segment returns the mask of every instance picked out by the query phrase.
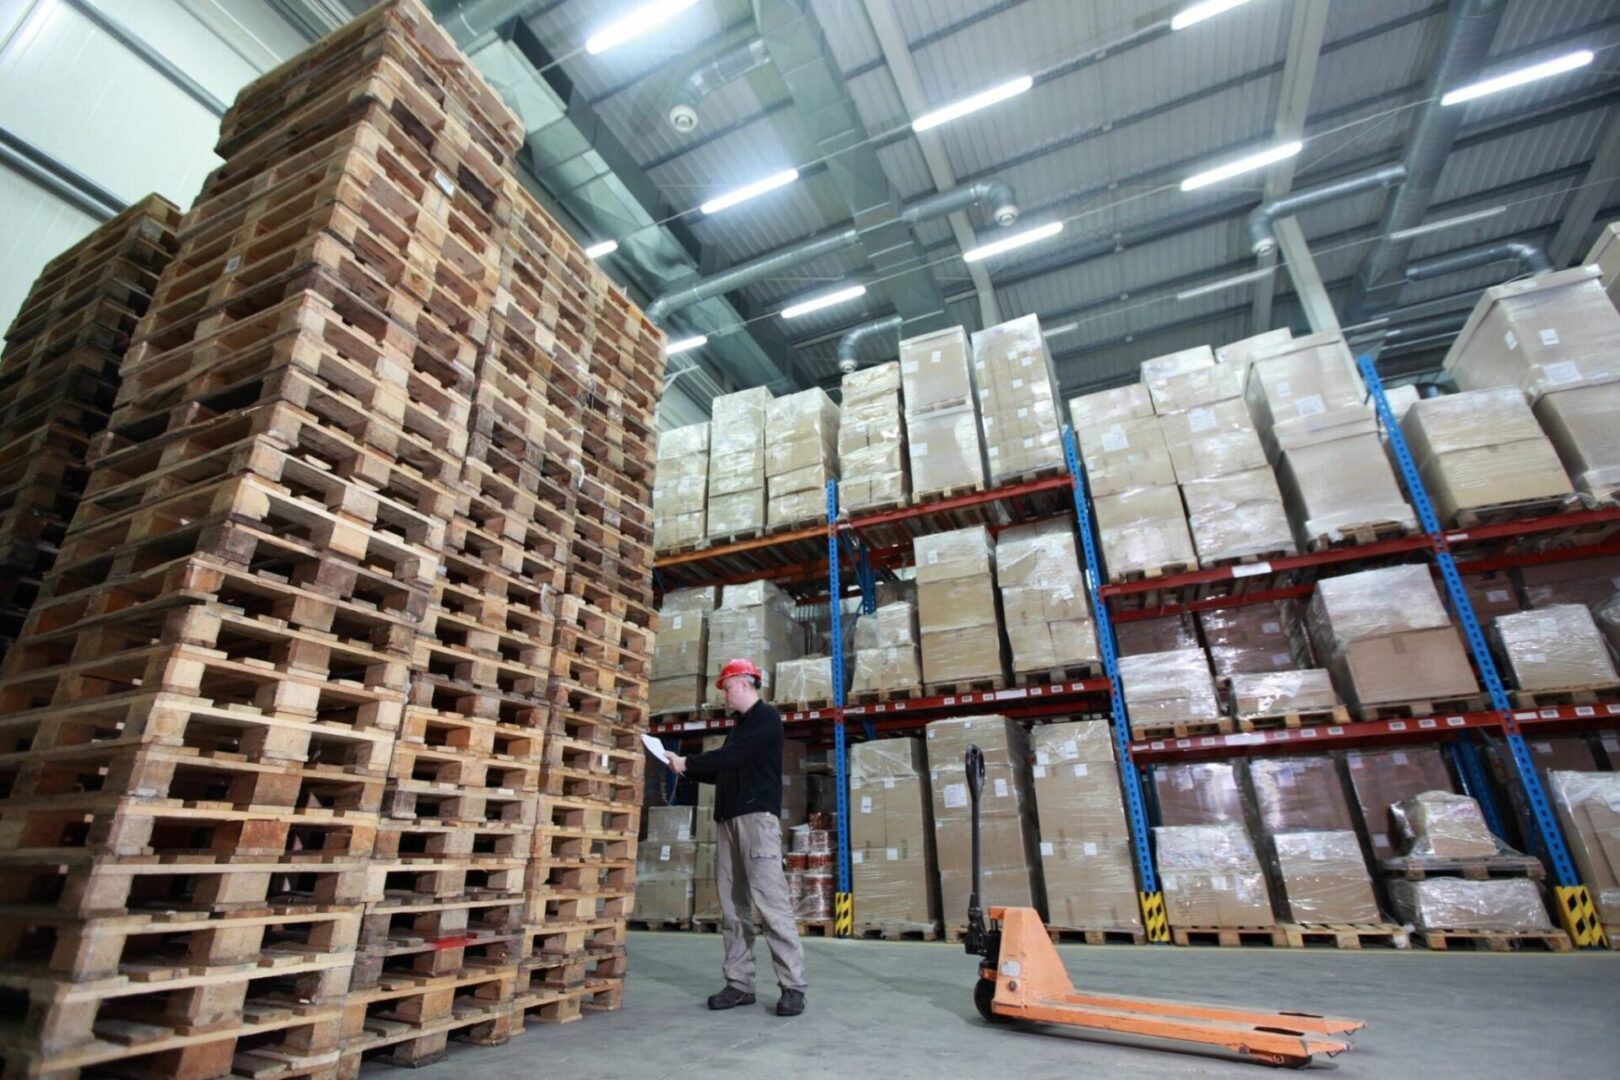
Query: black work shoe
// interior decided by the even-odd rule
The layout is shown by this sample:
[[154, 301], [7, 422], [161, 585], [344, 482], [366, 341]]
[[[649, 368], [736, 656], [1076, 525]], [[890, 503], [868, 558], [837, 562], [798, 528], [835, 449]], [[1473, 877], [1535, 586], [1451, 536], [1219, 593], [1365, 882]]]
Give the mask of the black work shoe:
[[788, 989], [784, 989], [776, 1008], [776, 1015], [784, 1017], [798, 1016], [804, 1012], [805, 1006], [805, 997], [803, 991]]
[[728, 984], [724, 989], [710, 996], [707, 1000], [708, 1008], [712, 1010], [725, 1010], [741, 1006], [754, 1004], [756, 999], [753, 993], [744, 992]]

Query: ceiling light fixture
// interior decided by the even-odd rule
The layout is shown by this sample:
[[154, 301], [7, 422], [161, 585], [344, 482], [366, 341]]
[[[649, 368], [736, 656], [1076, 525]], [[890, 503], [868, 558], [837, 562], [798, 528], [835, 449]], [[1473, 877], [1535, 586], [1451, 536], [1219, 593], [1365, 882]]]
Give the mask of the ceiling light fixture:
[[1178, 302], [1249, 283], [1269, 276], [1275, 272], [1276, 266], [1271, 266], [1202, 285], [1177, 293], [1175, 298]]
[[697, 335], [668, 343], [665, 350], [666, 356], [673, 356], [701, 347], [707, 343], [708, 339], [706, 335]]
[[1507, 208], [1505, 204], [1492, 208], [1403, 229], [1390, 234], [1390, 239], [1396, 241], [1408, 239], [1438, 231], [1495, 217], [1505, 213]]
[[1079, 327], [1078, 322], [1070, 322], [1052, 328], [1043, 330], [1043, 337], [1050, 339], [1051, 338], [1063, 335], [1076, 331]]
[[927, 113], [913, 121], [911, 126], [916, 133], [926, 131], [1028, 91], [1033, 85], [1033, 77], [1025, 75], [993, 87], [936, 110]]
[[593, 260], [614, 253], [618, 248], [618, 243], [612, 239], [585, 247], [584, 252], [585, 256]]
[[1441, 98], [1441, 106], [1451, 106], [1590, 65], [1594, 58], [1594, 52], [1583, 49], [1573, 52], [1447, 92]]
[[797, 168], [789, 168], [758, 180], [713, 199], [703, 203], [700, 208], [705, 215], [711, 215], [796, 181], [800, 177]]
[[792, 305], [782, 310], [781, 317], [785, 319], [793, 319], [864, 295], [866, 291], [865, 285], [854, 285]]
[[966, 262], [974, 262], [1037, 242], [1060, 233], [1064, 227], [1064, 222], [1058, 221], [1022, 231], [974, 248], [964, 253], [962, 257]]
[[1301, 141], [1291, 141], [1191, 176], [1181, 182], [1180, 187], [1182, 191], [1195, 190], [1244, 173], [1256, 170], [1297, 155], [1301, 152], [1303, 145]]
[[633, 8], [621, 17], [587, 38], [586, 51], [593, 55], [602, 53], [661, 26], [695, 5], [699, 0], [655, 0]]
[[1249, 0], [1205, 0], [1205, 2], [1194, 4], [1177, 13], [1171, 20], [1171, 30], [1180, 30], [1245, 4]]

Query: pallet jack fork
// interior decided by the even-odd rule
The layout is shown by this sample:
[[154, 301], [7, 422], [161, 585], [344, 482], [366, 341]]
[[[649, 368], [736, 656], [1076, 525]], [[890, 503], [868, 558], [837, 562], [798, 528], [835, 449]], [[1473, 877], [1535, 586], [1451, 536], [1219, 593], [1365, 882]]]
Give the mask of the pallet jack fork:
[[980, 1014], [990, 1022], [1024, 1021], [1055, 1024], [1086, 1030], [1169, 1040], [1182, 1049], [1225, 1050], [1271, 1066], [1306, 1067], [1317, 1054], [1337, 1055], [1353, 1045], [1341, 1036], [1363, 1028], [1366, 1021], [1290, 1011], [1272, 1011], [1078, 991], [1070, 979], [1037, 911], [1031, 908], [991, 907], [987, 924], [980, 904], [980, 802], [985, 772], [983, 754], [976, 745], [966, 752], [967, 781], [971, 800], [973, 887], [969, 902], [965, 951], [982, 958], [973, 998]]

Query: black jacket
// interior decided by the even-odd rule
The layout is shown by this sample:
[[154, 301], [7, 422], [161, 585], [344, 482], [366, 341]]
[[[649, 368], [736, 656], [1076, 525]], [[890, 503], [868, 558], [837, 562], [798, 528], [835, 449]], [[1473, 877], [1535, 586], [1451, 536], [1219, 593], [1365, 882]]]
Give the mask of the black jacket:
[[686, 776], [695, 781], [717, 784], [713, 818], [720, 823], [746, 814], [764, 812], [780, 817], [782, 805], [783, 723], [779, 712], [761, 699], [739, 718], [721, 747], [710, 752], [691, 755], [686, 760]]

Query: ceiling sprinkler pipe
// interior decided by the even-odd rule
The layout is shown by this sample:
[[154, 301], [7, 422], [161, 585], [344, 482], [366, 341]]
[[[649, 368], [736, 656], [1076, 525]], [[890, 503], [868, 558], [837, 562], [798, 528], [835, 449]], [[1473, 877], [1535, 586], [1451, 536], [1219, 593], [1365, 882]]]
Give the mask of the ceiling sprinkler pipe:
[[845, 374], [853, 373], [859, 366], [857, 353], [860, 345], [865, 338], [891, 332], [897, 332], [901, 329], [903, 322], [902, 316], [895, 314], [854, 326], [842, 336], [837, 346], [838, 369]]
[[1284, 195], [1263, 203], [1250, 213], [1246, 227], [1252, 253], [1258, 257], [1274, 254], [1278, 246], [1274, 231], [1274, 222], [1327, 202], [1402, 183], [1406, 177], [1406, 168], [1398, 163]]

